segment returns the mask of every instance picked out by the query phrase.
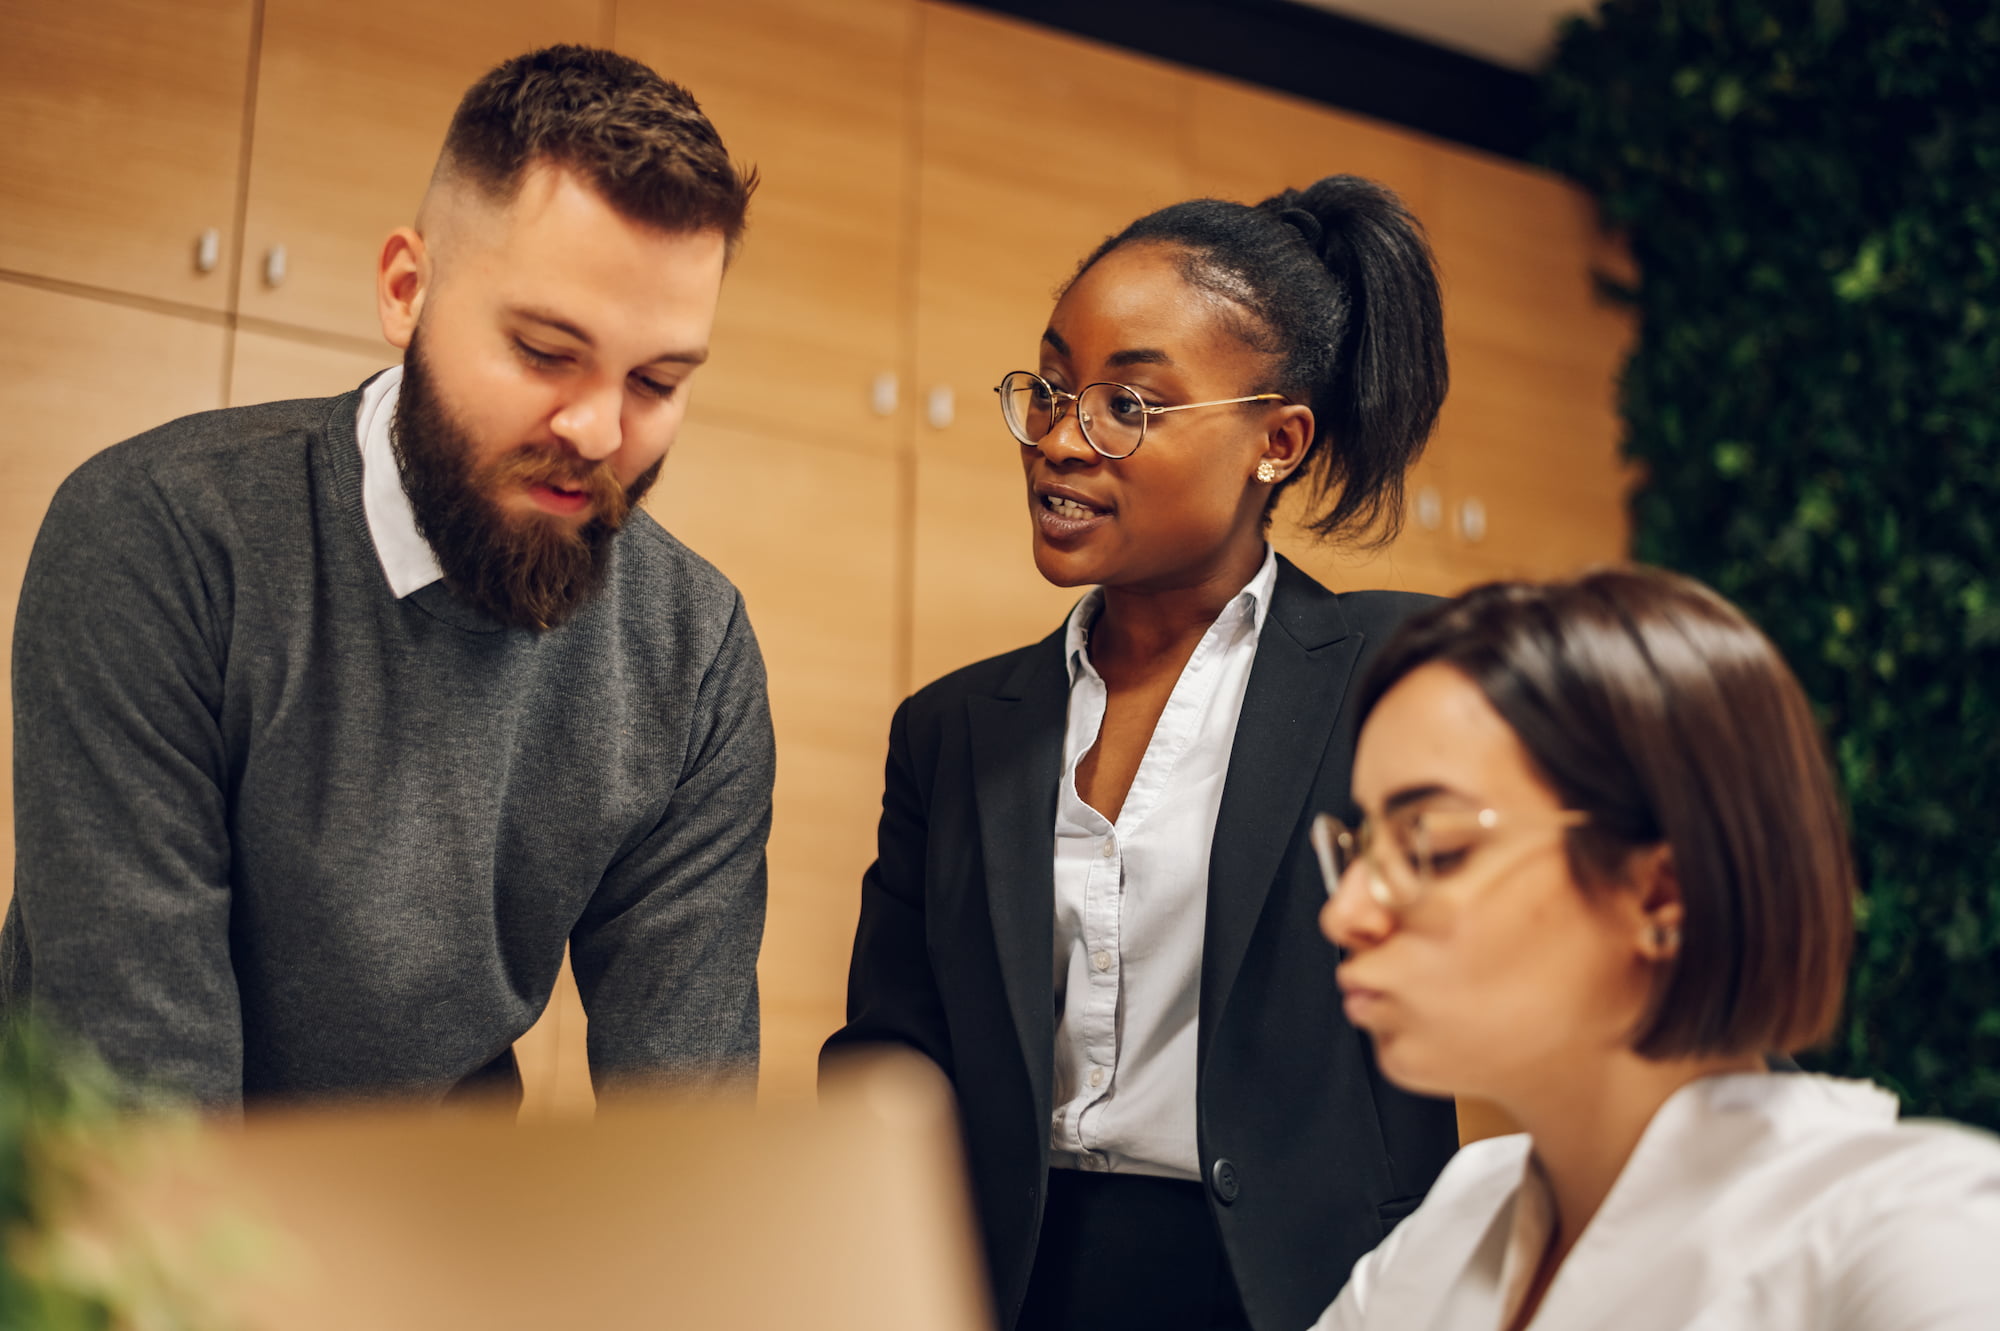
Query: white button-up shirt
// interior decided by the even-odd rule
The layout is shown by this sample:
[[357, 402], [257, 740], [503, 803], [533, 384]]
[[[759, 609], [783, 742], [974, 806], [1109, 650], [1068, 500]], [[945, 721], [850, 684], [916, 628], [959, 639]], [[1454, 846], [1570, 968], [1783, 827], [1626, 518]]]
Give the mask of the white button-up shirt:
[[1276, 556], [1268, 547], [1262, 567], [1204, 634], [1176, 683], [1114, 825], [1078, 796], [1075, 768], [1096, 743], [1108, 702], [1105, 684], [1089, 661], [1087, 634], [1102, 602], [1101, 589], [1083, 598], [1068, 621], [1065, 653], [1071, 685], [1055, 831], [1055, 962], [1057, 1021], [1051, 1148], [1057, 1166], [1199, 1180], [1195, 1096], [1198, 1001], [1211, 843], [1241, 706], [1276, 579]]
[[[1895, 1097], [1871, 1084], [1803, 1074], [1745, 1074], [1701, 1079], [1678, 1091], [1658, 1110], [1605, 1200], [1565, 1259], [1529, 1325], [1532, 1331], [1992, 1331], [2000, 1327], [2000, 1140], [1941, 1123], [1897, 1123]], [[1313, 1331], [1504, 1331], [1519, 1307], [1549, 1238], [1554, 1211], [1525, 1134], [1469, 1144], [1451, 1161], [1423, 1204], [1361, 1263]]]
[[394, 454], [391, 430], [404, 369], [399, 365], [384, 372], [365, 387], [357, 413], [356, 430], [363, 466], [363, 503], [369, 531], [386, 578], [394, 594], [400, 599], [443, 577], [434, 552], [420, 532]]

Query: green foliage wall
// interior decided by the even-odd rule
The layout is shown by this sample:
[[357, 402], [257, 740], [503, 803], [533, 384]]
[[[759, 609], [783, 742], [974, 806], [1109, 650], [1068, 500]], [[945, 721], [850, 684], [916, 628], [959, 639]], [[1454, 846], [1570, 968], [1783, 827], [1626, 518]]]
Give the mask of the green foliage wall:
[[1906, 1112], [1939, 1113], [2000, 1128], [2000, 0], [1611, 0], [1594, 17], [1567, 25], [1544, 84], [1551, 119], [1543, 159], [1595, 191], [1611, 225], [1627, 232], [1643, 278], [1634, 291], [1641, 338], [1621, 386], [1628, 450], [1648, 474], [1634, 506], [1637, 558], [1690, 572], [1738, 602], [1776, 640], [1822, 713], [1851, 806], [1864, 895], [1847, 1023], [1819, 1066], [1883, 1081], [1904, 1095]]

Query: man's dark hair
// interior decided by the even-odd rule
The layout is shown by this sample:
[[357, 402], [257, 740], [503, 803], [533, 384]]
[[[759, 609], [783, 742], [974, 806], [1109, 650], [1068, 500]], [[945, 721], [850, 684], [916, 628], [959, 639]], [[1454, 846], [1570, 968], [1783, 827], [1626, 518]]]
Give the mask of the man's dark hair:
[[1655, 569], [1600, 570], [1566, 582], [1486, 584], [1411, 620], [1388, 644], [1359, 698], [1364, 717], [1396, 683], [1426, 663], [1448, 664], [1479, 687], [1565, 806], [1589, 814], [1589, 822], [1567, 834], [1572, 869], [1590, 891], [1617, 881], [1634, 848], [1668, 846], [1685, 910], [1680, 951], [1663, 971], [1631, 1047], [1650, 1058], [1794, 1051], [1824, 1041], [1838, 1018], [1851, 946], [1856, 885], [1842, 807], [1810, 705], [1774, 646], [1734, 607], [1700, 583]]
[[542, 161], [579, 173], [622, 215], [671, 233], [720, 230], [732, 255], [744, 229], [749, 199], [757, 182], [754, 168], [739, 169], [731, 162], [719, 135], [690, 94], [641, 63], [611, 51], [560, 44], [518, 56], [493, 69], [467, 91], [450, 124], [438, 165], [439, 177], [468, 180], [491, 200], [512, 201], [528, 167]]
[[1388, 543], [1400, 528], [1404, 479], [1432, 433], [1449, 384], [1441, 300], [1434, 262], [1422, 227], [1392, 191], [1366, 179], [1340, 174], [1250, 205], [1211, 198], [1177, 203], [1140, 219], [1099, 246], [1080, 266], [1077, 276], [1121, 245], [1148, 242], [1177, 247], [1183, 254], [1182, 275], [1190, 284], [1237, 307], [1239, 337], [1271, 358], [1268, 379], [1241, 387], [1243, 393], [1278, 392], [1313, 410], [1316, 436], [1306, 462], [1274, 489], [1282, 490], [1308, 476], [1309, 498], [1302, 524], [1326, 539], [1376, 532], [1371, 544]]

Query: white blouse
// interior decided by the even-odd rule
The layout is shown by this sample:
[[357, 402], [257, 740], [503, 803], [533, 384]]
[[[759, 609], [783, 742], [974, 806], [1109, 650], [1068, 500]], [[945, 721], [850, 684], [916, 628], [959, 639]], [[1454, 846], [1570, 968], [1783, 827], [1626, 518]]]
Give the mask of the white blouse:
[[[1701, 1079], [1675, 1093], [1657, 1112], [1607, 1197], [1561, 1266], [1530, 1324], [1530, 1331], [1992, 1331], [2000, 1328], [2000, 1140], [1943, 1122], [1896, 1122], [1896, 1098], [1871, 1084], [1803, 1074], [1744, 1074]], [[1546, 1242], [1552, 1210], [1526, 1135], [1469, 1144], [1450, 1162], [1421, 1207], [1360, 1263], [1313, 1331], [1501, 1331], [1519, 1304]]]
[[1258, 573], [1220, 612], [1190, 656], [1154, 729], [1115, 825], [1081, 798], [1076, 786], [1076, 767], [1097, 741], [1108, 702], [1107, 687], [1089, 659], [1088, 630], [1103, 599], [1099, 588], [1080, 601], [1069, 620], [1065, 651], [1071, 685], [1054, 839], [1055, 1091], [1050, 1136], [1052, 1166], [1198, 1180], [1196, 1065], [1199, 990], [1211, 844], [1240, 711], [1276, 582], [1276, 555], [1268, 546]]

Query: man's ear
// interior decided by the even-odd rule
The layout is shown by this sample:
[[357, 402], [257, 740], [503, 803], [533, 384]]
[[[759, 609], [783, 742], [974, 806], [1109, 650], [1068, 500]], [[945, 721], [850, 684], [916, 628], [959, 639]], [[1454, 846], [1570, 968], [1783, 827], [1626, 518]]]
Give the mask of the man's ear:
[[408, 348], [433, 280], [434, 269], [425, 238], [413, 227], [398, 227], [385, 240], [378, 263], [377, 286], [378, 313], [384, 338], [399, 349]]

